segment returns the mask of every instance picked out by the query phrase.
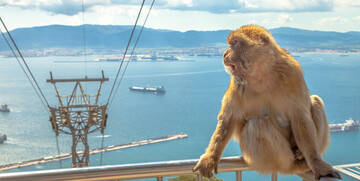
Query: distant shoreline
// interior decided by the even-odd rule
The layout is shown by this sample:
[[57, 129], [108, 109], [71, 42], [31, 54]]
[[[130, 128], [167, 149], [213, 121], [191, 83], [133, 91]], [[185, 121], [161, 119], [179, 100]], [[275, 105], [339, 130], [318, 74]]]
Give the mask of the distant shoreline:
[[[307, 52], [288, 52], [293, 55], [296, 54], [340, 54], [338, 55], [344, 54], [348, 55], [355, 54], [360, 54], [360, 51], [356, 52], [332, 52], [314, 51], [311, 51]], [[47, 55], [37, 56], [29, 56], [25, 54], [26, 55], [22, 55], [26, 58], [43, 57], [81, 57], [84, 55], [53, 55], [45, 56]], [[153, 61], [156, 62], [192, 62], [196, 60], [177, 60], [175, 61]], [[210, 56], [212, 55], [206, 56], [195, 56], [185, 55], [185, 57], [222, 57], [220, 56]], [[0, 53], [0, 58], [14, 58], [14, 56], [10, 55], [1, 55]], [[83, 61], [54, 61], [58, 63], [75, 62], [85, 62]], [[86, 62], [120, 62], [118, 61], [99, 61], [89, 60]], [[134, 62], [153, 62], [151, 61], [144, 61], [139, 60], [135, 61], [131, 61]], [[88, 55], [91, 56], [95, 56], [93, 55]], [[100, 54], [99, 56], [101, 56]]]
[[[162, 61], [164, 60], [158, 61], [144, 61], [139, 60], [135, 61], [129, 61], [131, 62], [135, 62], [133, 63], [140, 62], [138, 63], [143, 62], [154, 63], [171, 62], [195, 62], [195, 60], [178, 60], [170, 61], [172, 60], [166, 61]], [[84, 61], [53, 61], [56, 63], [84, 63]], [[90, 60], [86, 62], [89, 63], [95, 63], [102, 62], [106, 63], [115, 62], [122, 62], [120, 61], [98, 61]], [[123, 61], [126, 62], [128, 62], [128, 60]]]

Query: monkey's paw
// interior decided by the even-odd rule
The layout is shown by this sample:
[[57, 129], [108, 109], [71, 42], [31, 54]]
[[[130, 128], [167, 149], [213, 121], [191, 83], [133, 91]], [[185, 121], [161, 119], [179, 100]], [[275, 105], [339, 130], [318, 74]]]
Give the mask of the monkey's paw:
[[325, 162], [324, 162], [320, 164], [319, 163], [318, 167], [313, 170], [315, 176], [315, 180], [320, 180], [320, 177], [332, 177], [337, 178], [341, 180], [342, 180], [342, 178], [339, 172], [333, 169], [331, 165], [330, 165]]
[[209, 178], [213, 176], [212, 171], [213, 173], [213, 169], [216, 175], [217, 173], [218, 159], [216, 159], [212, 157], [205, 154], [203, 155], [202, 155], [199, 161], [196, 165], [192, 170], [193, 172], [198, 171], [199, 171], [202, 176]]

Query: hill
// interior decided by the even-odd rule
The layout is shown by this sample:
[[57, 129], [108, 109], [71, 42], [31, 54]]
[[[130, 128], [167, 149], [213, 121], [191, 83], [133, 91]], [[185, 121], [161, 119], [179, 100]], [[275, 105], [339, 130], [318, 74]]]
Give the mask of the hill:
[[[281, 46], [287, 49], [294, 50], [304, 50], [304, 51], [316, 49], [339, 50], [346, 50], [348, 51], [360, 49], [360, 32], [352, 32], [342, 33], [338, 32], [316, 31], [306, 30], [284, 27], [269, 30]], [[83, 47], [83, 26], [78, 26], [51, 25], [38, 27], [14, 29], [11, 33], [21, 50], [60, 48], [70, 49]], [[208, 46], [225, 45], [227, 36], [232, 30], [206, 31], [190, 31], [182, 32], [170, 30], [161, 30], [148, 28], [144, 28], [143, 33], [138, 45], [139, 48], [150, 48], [171, 47], [178, 48], [191, 47]], [[94, 49], [121, 49], [125, 47], [132, 30], [132, 26], [116, 25], [85, 25], [86, 29], [86, 47]], [[2, 37], [0, 40], [0, 50], [9, 50]], [[135, 39], [140, 30], [139, 26], [135, 32]]]

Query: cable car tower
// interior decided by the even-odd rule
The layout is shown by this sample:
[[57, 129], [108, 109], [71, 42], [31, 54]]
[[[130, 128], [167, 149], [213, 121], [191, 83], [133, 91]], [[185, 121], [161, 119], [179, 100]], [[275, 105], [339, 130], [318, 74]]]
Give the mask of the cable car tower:
[[[50, 78], [45, 81], [54, 85], [60, 105], [57, 107], [50, 107], [49, 105], [51, 115], [50, 120], [57, 137], [61, 133], [72, 135], [72, 163], [73, 167], [85, 167], [89, 165], [89, 155], [88, 134], [99, 131], [103, 134], [106, 126], [107, 115], [106, 113], [107, 105], [98, 105], [98, 100], [100, 93], [102, 83], [110, 79], [104, 77], [104, 74], [102, 70], [102, 78], [89, 78], [85, 77], [84, 79], [53, 79], [52, 72], [50, 72]], [[61, 96], [57, 88], [56, 83], [71, 83], [75, 83], [75, 85], [71, 95]], [[96, 95], [92, 95], [86, 94], [80, 82], [99, 82], [99, 87]], [[93, 102], [91, 102], [91, 98], [93, 98]]]

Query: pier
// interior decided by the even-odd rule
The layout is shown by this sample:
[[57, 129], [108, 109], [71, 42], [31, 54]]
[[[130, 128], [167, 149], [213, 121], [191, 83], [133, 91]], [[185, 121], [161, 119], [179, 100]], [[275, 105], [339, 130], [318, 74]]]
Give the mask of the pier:
[[[189, 135], [183, 133], [179, 134], [166, 136], [154, 138], [130, 143], [117, 145], [113, 145], [102, 148], [98, 148], [90, 150], [88, 154], [95, 154], [103, 152], [113, 151], [128, 148], [145, 145], [150, 144], [158, 143], [168, 141], [185, 138]], [[55, 156], [52, 156], [36, 159], [25, 161], [19, 163], [15, 163], [2, 165], [0, 167], [0, 171], [12, 169], [17, 168], [34, 165], [44, 163], [62, 160], [72, 158], [72, 154], [70, 153], [66, 153], [68, 154], [63, 154]], [[83, 150], [78, 152], [79, 155], [83, 154]]]

